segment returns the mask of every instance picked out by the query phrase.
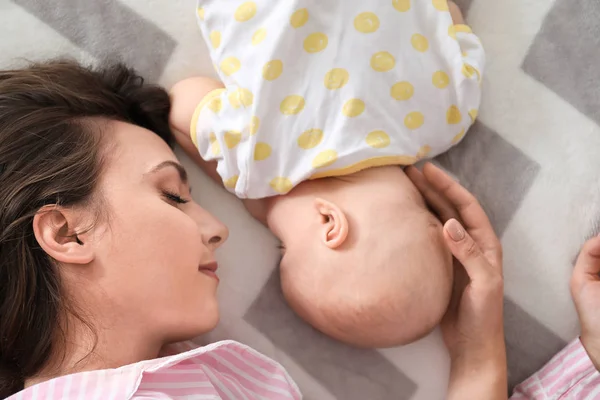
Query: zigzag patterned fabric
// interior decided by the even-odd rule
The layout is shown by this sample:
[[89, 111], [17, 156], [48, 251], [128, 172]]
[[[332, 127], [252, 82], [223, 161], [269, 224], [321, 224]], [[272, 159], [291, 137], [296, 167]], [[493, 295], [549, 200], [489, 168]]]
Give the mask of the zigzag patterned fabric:
[[[438, 163], [451, 172], [482, 201], [505, 247], [506, 302], [505, 307], [510, 382], [513, 386], [531, 375], [578, 334], [577, 317], [569, 296], [568, 283], [574, 259], [585, 239], [600, 232], [600, 75], [597, 70], [600, 60], [600, 2], [587, 0], [459, 0], [468, 22], [484, 43], [488, 60], [478, 121], [460, 145], [436, 159]], [[222, 322], [216, 330], [197, 341], [203, 343], [225, 339], [239, 340], [283, 364], [308, 399], [330, 400], [385, 399], [429, 400], [444, 398], [450, 364], [438, 331], [411, 346], [382, 350], [357, 350], [332, 341], [301, 322], [285, 305], [279, 288], [277, 267], [279, 254], [275, 238], [251, 220], [237, 199], [214, 185], [179, 151], [194, 187], [204, 187], [194, 197], [228, 225], [233, 235], [220, 253]], [[116, 57], [139, 69], [148, 79], [169, 86], [184, 78], [199, 75], [215, 76], [209, 56], [196, 24], [195, 1], [123, 0], [88, 1], [84, 0], [0, 0], [0, 68], [23, 65], [26, 60], [38, 60], [67, 55], [89, 64]]]

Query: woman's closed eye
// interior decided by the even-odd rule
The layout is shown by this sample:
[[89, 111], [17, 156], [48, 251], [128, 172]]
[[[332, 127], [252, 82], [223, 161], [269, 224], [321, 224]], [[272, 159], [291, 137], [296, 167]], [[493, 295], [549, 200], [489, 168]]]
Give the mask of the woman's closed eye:
[[190, 202], [190, 200], [182, 197], [178, 194], [170, 191], [164, 190], [162, 192], [164, 198], [168, 201], [177, 204], [185, 204]]

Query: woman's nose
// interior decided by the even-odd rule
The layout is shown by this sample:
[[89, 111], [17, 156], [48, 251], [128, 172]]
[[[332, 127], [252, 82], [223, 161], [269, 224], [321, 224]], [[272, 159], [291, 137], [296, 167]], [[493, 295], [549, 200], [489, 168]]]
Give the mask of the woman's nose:
[[202, 239], [206, 246], [214, 250], [221, 246], [228, 238], [229, 234], [228, 228], [216, 218], [211, 215], [204, 220], [204, 223], [202, 227]]

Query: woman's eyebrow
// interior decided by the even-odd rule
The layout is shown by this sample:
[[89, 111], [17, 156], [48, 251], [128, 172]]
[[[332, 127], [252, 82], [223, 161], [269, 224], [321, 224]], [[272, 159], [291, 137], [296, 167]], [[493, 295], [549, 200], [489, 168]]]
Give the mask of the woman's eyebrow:
[[163, 169], [171, 167], [176, 169], [179, 175], [182, 182], [186, 184], [188, 183], [188, 176], [187, 172], [183, 166], [176, 162], [168, 160], [161, 163], [152, 168], [147, 174], [153, 174]]

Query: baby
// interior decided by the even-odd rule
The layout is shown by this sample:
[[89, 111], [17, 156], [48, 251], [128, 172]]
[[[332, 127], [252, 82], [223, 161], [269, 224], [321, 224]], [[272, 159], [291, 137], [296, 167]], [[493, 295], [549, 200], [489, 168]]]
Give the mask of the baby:
[[180, 144], [209, 175], [243, 200], [252, 215], [271, 229], [282, 242], [281, 283], [286, 300], [299, 315], [317, 329], [337, 339], [357, 346], [384, 347], [410, 343], [428, 334], [440, 321], [449, 303], [452, 280], [452, 256], [443, 243], [442, 227], [400, 167], [440, 154], [459, 142], [476, 118], [480, 101], [484, 54], [480, 41], [463, 22], [459, 8], [445, 0], [391, 0], [366, 2], [357, 0], [254, 0], [200, 0], [198, 21], [223, 85], [208, 78], [193, 78], [178, 83], [172, 90], [173, 107], [170, 121]]

